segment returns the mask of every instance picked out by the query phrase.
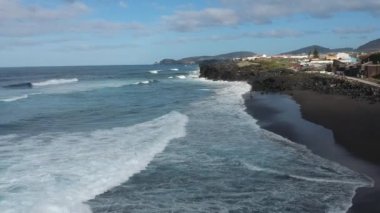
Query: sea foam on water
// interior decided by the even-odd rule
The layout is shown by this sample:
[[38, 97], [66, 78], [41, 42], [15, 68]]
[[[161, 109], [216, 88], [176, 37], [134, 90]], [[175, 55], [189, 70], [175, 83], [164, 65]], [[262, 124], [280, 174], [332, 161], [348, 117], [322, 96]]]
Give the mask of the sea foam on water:
[[[49, 133], [28, 137], [23, 137], [14, 135], [7, 137], [3, 136], [0, 138], [1, 142], [8, 152], [1, 152], [1, 155], [9, 155], [8, 159], [2, 162], [0, 167], [6, 167], [8, 172], [0, 176], [3, 199], [0, 205], [0, 209], [10, 213], [23, 212], [89, 212], [89, 207], [83, 206], [84, 202], [109, 189], [120, 184], [136, 173], [144, 169], [157, 153], [162, 152], [171, 139], [185, 136], [185, 127], [188, 117], [178, 112], [172, 112], [163, 116], [147, 122], [127, 127], [120, 127], [107, 130], [98, 130], [91, 132], [63, 133]], [[1, 156], [3, 160], [5, 156]]]

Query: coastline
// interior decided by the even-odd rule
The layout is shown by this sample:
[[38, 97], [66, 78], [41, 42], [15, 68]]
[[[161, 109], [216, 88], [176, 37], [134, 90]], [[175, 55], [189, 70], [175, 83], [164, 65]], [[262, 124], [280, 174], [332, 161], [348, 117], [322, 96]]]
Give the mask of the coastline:
[[352, 199], [352, 205], [348, 213], [365, 213], [380, 212], [380, 170], [380, 144], [378, 140], [380, 136], [380, 124], [377, 120], [380, 116], [380, 88], [347, 79], [342, 77], [315, 73], [311, 74], [292, 70], [285, 67], [279, 68], [267, 68], [260, 63], [247, 66], [239, 66], [238, 62], [228, 61], [206, 61], [200, 64], [200, 76], [211, 80], [244, 81], [251, 85], [251, 91], [261, 91], [252, 96], [252, 92], [245, 95], [246, 111], [256, 119], [259, 126], [272, 132], [276, 133], [297, 143], [304, 145], [314, 153], [326, 159], [333, 161], [362, 174], [373, 180], [373, 187], [366, 187], [357, 188]]
[[[310, 91], [294, 90], [286, 94], [274, 93], [261, 94], [260, 92], [253, 92], [245, 95], [245, 99], [246, 111], [256, 119], [261, 127], [308, 147], [312, 152], [322, 157], [336, 162], [353, 170], [366, 175], [374, 181], [374, 188], [361, 187], [357, 189], [352, 201], [352, 205], [348, 212], [350, 213], [365, 212], [380, 212], [380, 204], [376, 198], [380, 198], [380, 166], [374, 158], [363, 159], [363, 152], [368, 151], [377, 152], [372, 147], [366, 145], [376, 140], [378, 133], [373, 133], [374, 129], [380, 128], [379, 124], [373, 123], [373, 120], [377, 118], [376, 115], [380, 115], [380, 103], [372, 104], [361, 101], [355, 100], [345, 96], [333, 95], [328, 95]], [[366, 144], [363, 145], [359, 142], [364, 140]], [[354, 149], [359, 146], [363, 148]]]

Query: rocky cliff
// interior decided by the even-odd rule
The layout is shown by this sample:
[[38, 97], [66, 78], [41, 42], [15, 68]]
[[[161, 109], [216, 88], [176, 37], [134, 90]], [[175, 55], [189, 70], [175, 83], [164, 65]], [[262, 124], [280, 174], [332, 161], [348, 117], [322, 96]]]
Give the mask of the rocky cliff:
[[204, 77], [208, 79], [215, 80], [240, 81], [247, 81], [252, 86], [252, 90], [267, 92], [276, 92], [298, 90], [310, 90], [326, 94], [346, 95], [353, 98], [367, 100], [371, 102], [380, 102], [380, 89], [375, 87], [356, 82], [349, 81], [341, 77], [337, 77], [321, 74], [314, 74], [299, 72], [295, 72], [289, 69], [284, 68], [280, 68], [269, 70], [264, 70], [260, 64], [254, 64], [246, 66], [241, 66], [237, 63], [232, 61], [206, 61], [200, 64], [200, 77]]

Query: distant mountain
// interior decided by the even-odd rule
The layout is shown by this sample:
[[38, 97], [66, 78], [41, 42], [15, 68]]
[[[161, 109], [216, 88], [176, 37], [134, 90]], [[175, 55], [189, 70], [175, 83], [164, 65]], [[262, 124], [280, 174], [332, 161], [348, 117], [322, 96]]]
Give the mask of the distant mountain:
[[352, 48], [340, 48], [332, 49], [317, 45], [313, 45], [311, 46], [310, 46], [295, 50], [289, 52], [283, 53], [281, 54], [288, 55], [294, 55], [307, 54], [314, 51], [315, 48], [319, 53], [321, 53], [322, 54], [340, 52], [350, 52], [355, 50]]
[[189, 57], [177, 60], [171, 59], [164, 59], [160, 61], [160, 64], [196, 64], [206, 60], [226, 60], [236, 58], [248, 57], [257, 55], [257, 54], [252, 52], [246, 51], [242, 51], [238, 52], [233, 52], [219, 55], [213, 56], [201, 56]]
[[[315, 49], [321, 54], [333, 53], [344, 52], [371, 52], [380, 51], [380, 39], [376, 39], [356, 48], [358, 49], [350, 48], [337, 48], [333, 49], [317, 45], [313, 45], [280, 54], [289, 55], [296, 55], [307, 54], [311, 52]], [[239, 52], [234, 52], [213, 56], [199, 56], [183, 58], [178, 60], [172, 59], [164, 59], [159, 62], [161, 64], [197, 64], [203, 61], [208, 60], [222, 60], [245, 57], [256, 56], [257, 54], [253, 52], [245, 51], [241, 51]]]
[[380, 51], [380, 39], [375, 39], [377, 40], [373, 40], [365, 44], [358, 47], [357, 50], [357, 51], [362, 52], [371, 52]]
[[247, 57], [256, 56], [257, 54], [253, 52], [245, 51], [242, 51], [238, 52], [233, 52], [225, 54], [223, 54], [215, 56], [215, 58], [223, 59], [227, 59], [238, 58]]

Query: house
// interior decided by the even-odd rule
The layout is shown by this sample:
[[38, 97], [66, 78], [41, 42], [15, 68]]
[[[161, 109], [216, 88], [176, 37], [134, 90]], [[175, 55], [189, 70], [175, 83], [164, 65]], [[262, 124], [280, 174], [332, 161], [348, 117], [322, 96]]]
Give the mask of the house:
[[364, 63], [361, 67], [361, 72], [364, 77], [371, 78], [376, 76], [380, 76], [380, 64], [374, 64], [371, 62], [366, 62], [368, 63]]
[[361, 72], [363, 76], [369, 78], [377, 76], [380, 76], [380, 52], [376, 52], [378, 53], [368, 54], [370, 55], [364, 55], [360, 57], [361, 61]]
[[338, 75], [343, 75], [348, 76], [357, 77], [360, 75], [361, 71], [361, 65], [358, 63], [354, 63], [356, 64], [346, 62], [339, 60], [334, 60], [332, 65], [331, 68], [331, 72], [332, 72]]
[[257, 56], [249, 56], [251, 57], [246, 57], [240, 59], [243, 61], [253, 61], [259, 57]]

